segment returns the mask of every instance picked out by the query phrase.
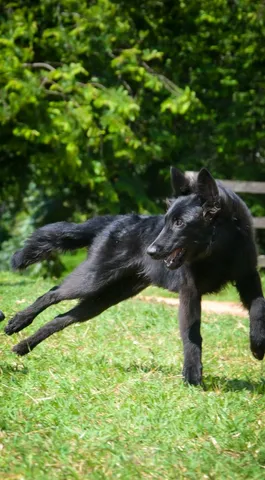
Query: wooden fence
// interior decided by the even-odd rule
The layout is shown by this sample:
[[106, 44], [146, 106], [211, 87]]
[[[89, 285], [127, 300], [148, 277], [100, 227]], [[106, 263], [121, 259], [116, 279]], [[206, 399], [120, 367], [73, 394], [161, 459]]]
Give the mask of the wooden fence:
[[[265, 196], [265, 182], [245, 181], [224, 180], [220, 180], [224, 185], [239, 194], [241, 193], [264, 194]], [[253, 221], [255, 229], [265, 229], [265, 217], [253, 217]], [[265, 255], [260, 255], [258, 258], [259, 267], [265, 267]]]

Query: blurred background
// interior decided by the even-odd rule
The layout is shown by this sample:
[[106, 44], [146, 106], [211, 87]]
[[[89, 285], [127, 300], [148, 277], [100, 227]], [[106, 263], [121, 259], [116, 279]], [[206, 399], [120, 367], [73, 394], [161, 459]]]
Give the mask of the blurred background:
[[[186, 170], [197, 170], [205, 165], [217, 178], [265, 181], [265, 1], [233, 0], [144, 1], [84, 0], [24, 0], [8, 2], [0, 10], [0, 177], [1, 186], [0, 269], [9, 268], [10, 256], [35, 228], [47, 223], [64, 220], [80, 222], [95, 214], [140, 212], [145, 213], [164, 212], [164, 199], [170, 195], [169, 166], [174, 165]], [[265, 215], [265, 196], [248, 194], [244, 197], [254, 216]], [[47, 275], [60, 275], [65, 267], [63, 261], [55, 258], [38, 271]], [[265, 252], [265, 236], [259, 231], [258, 238], [260, 251]]]

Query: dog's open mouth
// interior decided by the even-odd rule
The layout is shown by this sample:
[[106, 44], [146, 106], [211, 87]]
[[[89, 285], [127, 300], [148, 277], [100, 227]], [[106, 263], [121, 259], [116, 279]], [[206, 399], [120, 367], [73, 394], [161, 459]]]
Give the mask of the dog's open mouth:
[[164, 260], [166, 267], [170, 269], [175, 269], [179, 267], [182, 263], [183, 259], [184, 261], [185, 249], [183, 248], [177, 248]]

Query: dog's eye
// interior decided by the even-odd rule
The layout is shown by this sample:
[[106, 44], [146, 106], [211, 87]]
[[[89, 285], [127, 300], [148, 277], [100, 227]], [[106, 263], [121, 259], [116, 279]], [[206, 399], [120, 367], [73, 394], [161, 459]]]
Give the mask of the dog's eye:
[[179, 227], [184, 225], [184, 223], [182, 219], [179, 218], [174, 220], [174, 225]]

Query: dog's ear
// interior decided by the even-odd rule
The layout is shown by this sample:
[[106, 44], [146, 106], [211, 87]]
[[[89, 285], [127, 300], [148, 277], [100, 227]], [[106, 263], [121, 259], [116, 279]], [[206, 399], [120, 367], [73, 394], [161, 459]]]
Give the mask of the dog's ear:
[[219, 198], [219, 194], [217, 185], [214, 179], [210, 173], [206, 168], [202, 168], [199, 173], [198, 175], [197, 182], [197, 192], [201, 198], [205, 201], [209, 203], [215, 203]]
[[221, 208], [220, 198], [217, 185], [214, 179], [210, 173], [207, 169], [204, 168], [199, 171], [197, 182], [197, 190], [199, 195], [204, 203], [203, 204], [203, 215], [207, 223], [210, 223], [213, 218], [217, 215]]
[[177, 197], [181, 195], [187, 194], [189, 189], [189, 184], [188, 180], [182, 172], [178, 169], [174, 167], [170, 167], [171, 184], [173, 192], [174, 197]]
[[175, 198], [167, 198], [165, 201], [167, 208], [168, 209], [172, 206], [175, 201]]

